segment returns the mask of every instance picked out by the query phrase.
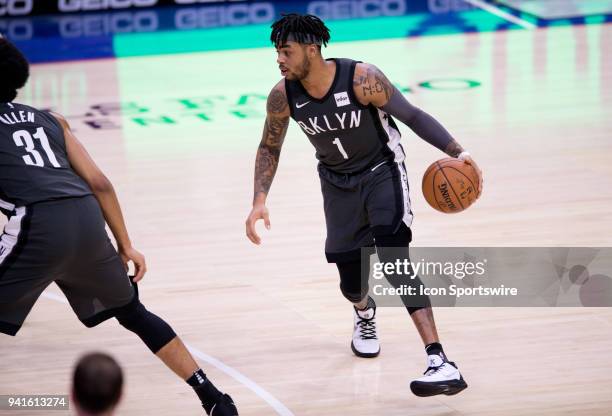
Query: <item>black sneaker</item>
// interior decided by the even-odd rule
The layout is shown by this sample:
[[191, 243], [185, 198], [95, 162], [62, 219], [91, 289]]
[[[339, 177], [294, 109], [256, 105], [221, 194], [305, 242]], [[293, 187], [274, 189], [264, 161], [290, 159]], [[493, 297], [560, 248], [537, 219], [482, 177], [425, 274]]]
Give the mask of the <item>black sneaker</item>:
[[238, 416], [238, 412], [236, 407], [231, 397], [227, 394], [223, 394], [212, 407], [209, 416]]

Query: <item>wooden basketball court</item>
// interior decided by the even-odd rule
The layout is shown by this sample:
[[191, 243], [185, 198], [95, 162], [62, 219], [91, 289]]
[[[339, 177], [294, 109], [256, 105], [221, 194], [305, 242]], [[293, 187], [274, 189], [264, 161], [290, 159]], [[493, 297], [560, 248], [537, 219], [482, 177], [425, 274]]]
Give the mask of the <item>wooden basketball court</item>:
[[[382, 352], [375, 360], [358, 359], [350, 352], [351, 307], [340, 294], [336, 268], [326, 263], [323, 251], [325, 227], [313, 149], [295, 124], [291, 125], [269, 200], [272, 230], [260, 229], [264, 244], [255, 247], [245, 238], [244, 223], [251, 205], [254, 156], [260, 139], [266, 95], [279, 77], [273, 47], [225, 51], [34, 65], [32, 78], [20, 101], [62, 112], [117, 189], [135, 247], [147, 255], [149, 272], [140, 286], [142, 303], [172, 324], [216, 384], [231, 393], [243, 415], [471, 415], [609, 415], [612, 407], [612, 311], [607, 308], [446, 308], [434, 310], [443, 344], [450, 358], [457, 362], [470, 387], [457, 397], [415, 398], [408, 384], [426, 369], [423, 348], [405, 309], [380, 307], [378, 315]], [[444, 156], [401, 125], [415, 219], [413, 225], [415, 246], [612, 246], [612, 199], [612, 23], [483, 33], [332, 43], [324, 56], [348, 57], [374, 63], [406, 92], [408, 99], [437, 117], [472, 154], [484, 172], [484, 194], [474, 206], [459, 215], [443, 215], [427, 206], [420, 191], [421, 176], [431, 162]], [[192, 390], [172, 374], [137, 339], [112, 320], [88, 331], [78, 321], [55, 284], [42, 295], [17, 338], [0, 337], [0, 391], [4, 394], [60, 394], [68, 391], [72, 365], [83, 352], [100, 349], [115, 356], [125, 368], [127, 383], [120, 415], [202, 415]], [[0, 412], [23, 416], [40, 412]]]

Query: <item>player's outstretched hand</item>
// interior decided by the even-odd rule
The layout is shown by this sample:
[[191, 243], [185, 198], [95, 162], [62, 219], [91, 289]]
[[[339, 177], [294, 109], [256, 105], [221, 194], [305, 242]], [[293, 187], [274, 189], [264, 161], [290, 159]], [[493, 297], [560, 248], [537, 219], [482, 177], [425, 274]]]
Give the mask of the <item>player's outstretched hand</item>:
[[121, 249], [118, 251], [127, 271], [129, 261], [133, 262], [135, 269], [135, 275], [133, 279], [134, 282], [139, 282], [143, 278], [146, 271], [146, 264], [144, 255], [135, 249], [131, 247], [127, 248]]
[[482, 171], [476, 163], [468, 152], [463, 152], [457, 157], [475, 168], [478, 174], [479, 180], [477, 194], [478, 198], [481, 195], [483, 187], [483, 176]]
[[271, 224], [270, 226], [269, 212], [265, 204], [255, 204], [253, 208], [246, 221], [246, 234], [249, 239], [255, 244], [259, 245], [261, 243], [261, 239], [256, 231], [255, 225], [258, 220], [263, 219], [266, 229], [270, 230]]

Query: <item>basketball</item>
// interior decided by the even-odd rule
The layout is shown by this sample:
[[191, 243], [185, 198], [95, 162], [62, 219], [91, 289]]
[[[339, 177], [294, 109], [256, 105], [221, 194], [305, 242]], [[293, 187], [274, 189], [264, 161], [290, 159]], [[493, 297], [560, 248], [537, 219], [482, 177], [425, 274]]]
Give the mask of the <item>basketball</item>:
[[430, 165], [423, 176], [422, 187], [423, 194], [427, 202], [435, 209], [441, 212], [448, 213], [457, 213], [463, 211], [475, 202], [478, 197], [478, 192], [479, 174], [473, 167], [462, 160], [455, 158], [445, 158], [435, 162]]

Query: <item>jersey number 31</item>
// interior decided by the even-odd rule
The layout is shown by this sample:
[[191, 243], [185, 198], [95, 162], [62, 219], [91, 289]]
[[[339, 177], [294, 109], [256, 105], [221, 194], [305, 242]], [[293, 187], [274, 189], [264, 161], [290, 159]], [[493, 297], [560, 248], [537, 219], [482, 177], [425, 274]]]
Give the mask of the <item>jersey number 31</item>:
[[23, 159], [26, 165], [44, 167], [45, 163], [42, 156], [37, 149], [36, 151], [34, 139], [37, 139], [40, 143], [51, 165], [56, 168], [60, 168], [61, 166], [58, 162], [55, 155], [50, 147], [48, 138], [45, 133], [43, 128], [40, 126], [32, 136], [27, 130], [22, 130], [16, 131], [13, 135], [13, 139], [17, 147], [24, 147], [28, 154], [23, 156]]

